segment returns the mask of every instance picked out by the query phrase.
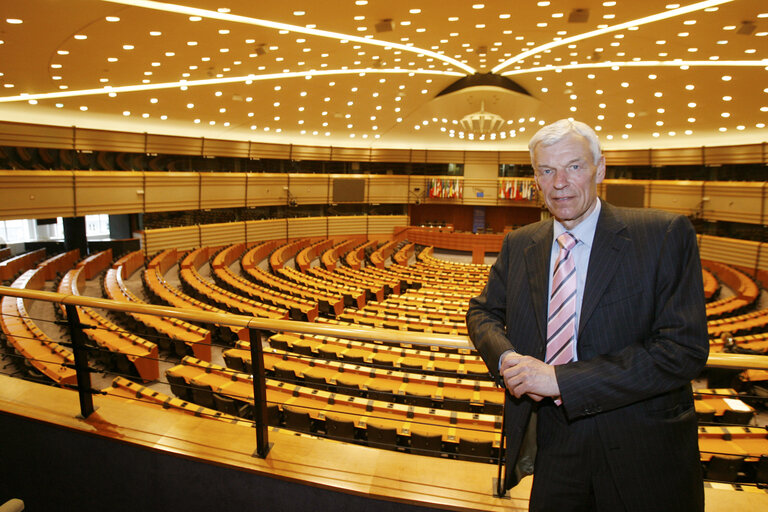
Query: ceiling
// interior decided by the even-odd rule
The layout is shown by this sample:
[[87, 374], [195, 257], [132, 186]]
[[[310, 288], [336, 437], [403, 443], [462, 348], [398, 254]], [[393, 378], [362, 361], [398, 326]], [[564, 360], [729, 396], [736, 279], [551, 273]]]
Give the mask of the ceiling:
[[[184, 0], [182, 4], [135, 0], [3, 0], [0, 9], [0, 116], [2, 120], [212, 138], [317, 145], [405, 148], [522, 149], [538, 126], [568, 116], [596, 126], [605, 146], [609, 149], [744, 144], [768, 141], [768, 3], [764, 0], [712, 0], [705, 2], [558, 0], [479, 1], [467, 0], [293, 0], [285, 2], [242, 0]], [[492, 86], [472, 87], [438, 97], [439, 93], [465, 76], [492, 72], [510, 79], [529, 94]], [[462, 129], [461, 118], [482, 109], [505, 120], [500, 129], [482, 136]]]

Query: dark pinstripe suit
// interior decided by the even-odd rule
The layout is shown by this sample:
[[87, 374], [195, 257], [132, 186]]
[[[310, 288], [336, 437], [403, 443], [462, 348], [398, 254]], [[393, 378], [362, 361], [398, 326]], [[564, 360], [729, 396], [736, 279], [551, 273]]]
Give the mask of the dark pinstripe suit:
[[[579, 323], [578, 361], [555, 367], [563, 405], [557, 408], [548, 401], [539, 408], [527, 396], [517, 400], [507, 392], [506, 421], [508, 463], [505, 481], [508, 488], [516, 484], [522, 475], [514, 470], [512, 462], [518, 462], [522, 440], [533, 411], [538, 409], [538, 435], [539, 451], [557, 443], [552, 437], [577, 430], [587, 444], [604, 452], [609, 472], [628, 511], [697, 510], [704, 508], [695, 417], [690, 382], [702, 370], [709, 350], [699, 255], [693, 228], [686, 218], [659, 211], [617, 208], [603, 202], [592, 248]], [[548, 274], [553, 233], [552, 221], [541, 221], [508, 234], [483, 294], [471, 300], [467, 317], [470, 336], [492, 373], [498, 378], [499, 357], [508, 349], [543, 360], [545, 349]], [[541, 468], [537, 461], [536, 472], [544, 475], [550, 468]], [[560, 425], [552, 419], [559, 415]]]

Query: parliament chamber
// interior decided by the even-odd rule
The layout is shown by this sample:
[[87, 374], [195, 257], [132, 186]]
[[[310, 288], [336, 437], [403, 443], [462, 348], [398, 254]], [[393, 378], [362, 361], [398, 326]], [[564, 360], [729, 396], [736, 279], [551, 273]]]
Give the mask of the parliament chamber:
[[[596, 186], [599, 197], [616, 206], [659, 209], [688, 216], [697, 232], [710, 345], [708, 367], [692, 382], [707, 512], [758, 510], [768, 507], [768, 192], [766, 53], [768, 15], [763, 0], [708, 0], [686, 3], [587, 0], [575, 6], [562, 2], [471, 2], [335, 0], [331, 2], [148, 2], [136, 0], [12, 0], [0, 20], [0, 434], [3, 440], [0, 503], [20, 497], [29, 510], [430, 510], [528, 510], [532, 476], [500, 496], [505, 391], [496, 384], [467, 336], [467, 302], [482, 291], [506, 233], [550, 217], [534, 182], [527, 142], [539, 127], [565, 117], [594, 125], [603, 146], [607, 178]], [[95, 235], [91, 225], [97, 215], [108, 227]]]

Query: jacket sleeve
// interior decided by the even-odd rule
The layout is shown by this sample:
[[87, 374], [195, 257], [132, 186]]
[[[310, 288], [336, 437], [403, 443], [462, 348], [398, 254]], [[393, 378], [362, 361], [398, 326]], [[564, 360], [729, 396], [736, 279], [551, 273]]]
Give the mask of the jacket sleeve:
[[[667, 222], [658, 255], [645, 255], [657, 258], [652, 279], [652, 312], [649, 329], [642, 325], [638, 328], [650, 334], [627, 344], [617, 342], [618, 350], [589, 359], [556, 366], [556, 375], [566, 413], [570, 419], [614, 409], [652, 397], [686, 385], [699, 374], [708, 357], [709, 347], [700, 260], [693, 227], [685, 217], [677, 216]], [[595, 336], [611, 336], [618, 339], [631, 329], [610, 321], [610, 314], [603, 313], [604, 324], [592, 326]]]
[[509, 269], [511, 233], [505, 237], [499, 256], [489, 271], [488, 281], [481, 295], [470, 299], [466, 319], [468, 331], [471, 341], [482, 357], [496, 382], [500, 382], [499, 365], [500, 357], [505, 351], [514, 349], [506, 334], [507, 282]]

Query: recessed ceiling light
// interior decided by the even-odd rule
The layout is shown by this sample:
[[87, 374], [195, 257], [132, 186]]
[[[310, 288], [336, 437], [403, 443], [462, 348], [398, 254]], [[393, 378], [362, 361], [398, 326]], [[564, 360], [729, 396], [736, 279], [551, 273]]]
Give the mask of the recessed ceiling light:
[[193, 22], [197, 22], [202, 20], [202, 17], [198, 16], [190, 16], [189, 19], [189, 21]]
[[421, 13], [421, 9], [416, 8], [408, 10], [410, 11], [408, 12], [412, 14], [417, 14]]
[[77, 40], [86, 40], [87, 38], [87, 36], [82, 34], [77, 34], [72, 37]]
[[293, 11], [293, 15], [296, 16], [303, 16], [307, 13], [305, 11], [297, 10], [298, 11]]
[[24, 22], [20, 19], [12, 18], [7, 18], [6, 21], [7, 23], [12, 24], [21, 24]]
[[119, 22], [120, 20], [120, 18], [116, 16], [108, 16], [105, 18], [107, 22]]
[[160, 31], [151, 31], [149, 32], [150, 36], [156, 37], [162, 35], [162, 32]]

